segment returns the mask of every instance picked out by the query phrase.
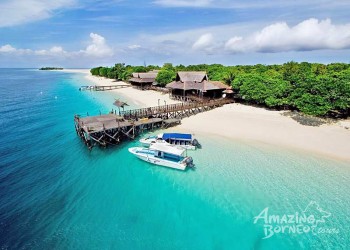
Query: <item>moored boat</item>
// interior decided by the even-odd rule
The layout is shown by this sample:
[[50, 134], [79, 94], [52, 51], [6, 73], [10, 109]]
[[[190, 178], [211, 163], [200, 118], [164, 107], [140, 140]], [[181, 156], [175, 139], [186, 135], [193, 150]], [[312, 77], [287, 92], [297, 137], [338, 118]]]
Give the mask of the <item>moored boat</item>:
[[151, 136], [144, 138], [140, 140], [143, 146], [147, 147], [151, 145], [153, 143], [160, 143], [170, 145], [174, 145], [182, 147], [189, 150], [195, 150], [196, 148], [200, 148], [201, 145], [199, 144], [198, 140], [194, 138], [192, 134], [176, 133], [162, 133], [155, 136]]
[[185, 148], [164, 144], [157, 143], [151, 144], [149, 148], [143, 147], [133, 147], [128, 149], [130, 153], [131, 153], [140, 159], [150, 163], [158, 165], [172, 168], [181, 170], [185, 170], [187, 166], [188, 167], [194, 167], [193, 161], [192, 157], [185, 156]]

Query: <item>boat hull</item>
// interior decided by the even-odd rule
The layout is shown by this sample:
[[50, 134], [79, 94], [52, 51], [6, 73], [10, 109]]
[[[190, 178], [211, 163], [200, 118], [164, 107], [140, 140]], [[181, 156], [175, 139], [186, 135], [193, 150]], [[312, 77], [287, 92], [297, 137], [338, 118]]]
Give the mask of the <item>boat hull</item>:
[[144, 151], [143, 148], [137, 147], [133, 148], [129, 148], [129, 152], [131, 153], [141, 160], [157, 165], [171, 168], [181, 170], [185, 170], [186, 168], [186, 163], [178, 162], [174, 162], [166, 160], [156, 157], [153, 155], [145, 153], [140, 153], [140, 151]]
[[196, 147], [190, 144], [186, 145], [184, 145], [173, 143], [172, 144], [167, 142], [164, 140], [157, 139], [159, 140], [154, 139], [144, 138], [139, 140], [142, 146], [147, 147], [148, 147], [153, 143], [163, 143], [169, 145], [175, 146], [179, 146], [185, 149], [190, 150], [196, 150]]

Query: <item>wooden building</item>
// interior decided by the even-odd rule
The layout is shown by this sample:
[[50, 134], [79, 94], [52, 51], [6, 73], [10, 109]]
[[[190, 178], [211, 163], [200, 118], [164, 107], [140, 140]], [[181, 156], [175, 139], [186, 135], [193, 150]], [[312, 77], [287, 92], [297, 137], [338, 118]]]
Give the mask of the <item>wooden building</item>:
[[224, 83], [217, 81], [209, 81], [208, 77], [206, 72], [178, 72], [175, 81], [168, 83], [166, 87], [170, 90], [170, 94], [174, 97], [178, 96], [179, 97], [189, 97], [212, 98], [219, 98], [223, 97], [224, 91], [231, 90], [231, 87], [224, 84]]
[[155, 80], [158, 74], [158, 71], [154, 70], [146, 73], [134, 73], [132, 74], [132, 78], [129, 79], [129, 81], [132, 85], [137, 87], [143, 89], [149, 88], [153, 84], [155, 84]]

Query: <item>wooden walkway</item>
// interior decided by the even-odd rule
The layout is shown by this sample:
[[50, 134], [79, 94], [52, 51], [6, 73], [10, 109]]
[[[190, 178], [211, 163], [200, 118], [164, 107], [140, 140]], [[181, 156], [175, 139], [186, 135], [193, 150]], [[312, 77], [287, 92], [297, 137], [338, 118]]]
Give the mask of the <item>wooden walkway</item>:
[[121, 114], [124, 118], [129, 119], [137, 119], [147, 117], [155, 117], [165, 119], [177, 118], [181, 119], [185, 117], [189, 117], [189, 116], [221, 106], [232, 102], [232, 100], [226, 99], [222, 99], [218, 100], [214, 100], [206, 102], [196, 102], [175, 104], [159, 106], [132, 110], [122, 111]]
[[82, 86], [78, 89], [81, 91], [85, 91], [87, 90], [94, 91], [107, 91], [116, 89], [127, 88], [132, 86], [130, 85], [126, 85], [127, 84], [123, 85], [98, 85]]
[[116, 145], [126, 140], [132, 140], [143, 132], [161, 128], [165, 128], [182, 123], [180, 119], [219, 107], [232, 102], [230, 99], [221, 99], [207, 102], [197, 103], [183, 103], [138, 109], [122, 111], [120, 115], [113, 113], [102, 115], [81, 117], [83, 116], [75, 115], [74, 120], [76, 132], [88, 147], [90, 149], [95, 146], [98, 145], [105, 147], [108, 145]]

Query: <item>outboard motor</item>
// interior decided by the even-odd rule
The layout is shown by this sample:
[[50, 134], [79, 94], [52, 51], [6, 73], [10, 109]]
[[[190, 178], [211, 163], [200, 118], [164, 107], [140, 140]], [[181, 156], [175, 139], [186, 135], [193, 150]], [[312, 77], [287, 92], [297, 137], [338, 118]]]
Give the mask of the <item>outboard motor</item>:
[[192, 157], [187, 157], [185, 161], [187, 167], [194, 168], [195, 167], [195, 163], [194, 165]]
[[195, 139], [192, 141], [192, 145], [196, 147], [197, 148], [201, 148], [201, 144], [199, 143], [197, 139]]

